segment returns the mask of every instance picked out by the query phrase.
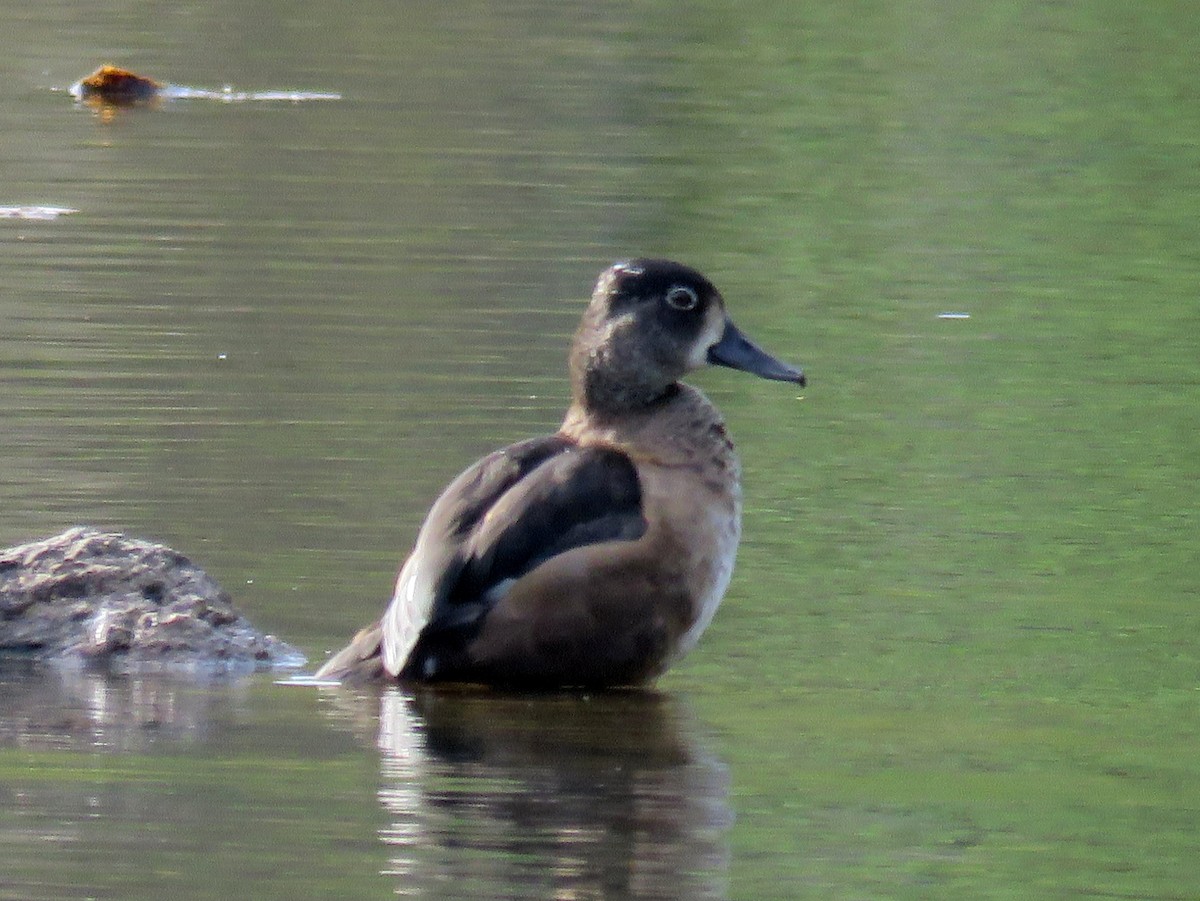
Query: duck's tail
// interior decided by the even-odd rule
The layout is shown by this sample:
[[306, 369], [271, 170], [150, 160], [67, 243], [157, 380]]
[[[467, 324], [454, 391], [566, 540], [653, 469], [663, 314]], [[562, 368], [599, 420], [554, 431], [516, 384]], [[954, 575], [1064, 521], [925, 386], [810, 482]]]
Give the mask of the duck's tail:
[[336, 653], [320, 667], [313, 678], [333, 680], [352, 683], [363, 683], [388, 679], [389, 675], [384, 668], [381, 650], [382, 632], [382, 622], [378, 622], [359, 631], [346, 647]]

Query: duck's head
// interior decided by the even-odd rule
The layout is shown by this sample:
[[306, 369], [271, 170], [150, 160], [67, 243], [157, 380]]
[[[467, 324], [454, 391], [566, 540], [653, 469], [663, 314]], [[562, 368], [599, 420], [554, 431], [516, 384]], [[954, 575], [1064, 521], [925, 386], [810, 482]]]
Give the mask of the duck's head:
[[617, 413], [649, 406], [672, 392], [678, 380], [691, 371], [710, 364], [732, 367], [765, 378], [805, 385], [804, 373], [774, 358], [748, 339], [729, 319], [721, 293], [701, 273], [681, 264], [665, 260], [637, 259], [614, 264], [600, 276], [572, 346], [570, 365], [575, 402], [596, 413]]

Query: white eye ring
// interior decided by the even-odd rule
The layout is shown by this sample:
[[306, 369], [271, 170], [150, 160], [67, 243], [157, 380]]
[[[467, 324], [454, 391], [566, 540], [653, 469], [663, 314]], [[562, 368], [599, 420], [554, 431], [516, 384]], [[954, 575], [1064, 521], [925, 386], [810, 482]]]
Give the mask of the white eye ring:
[[667, 292], [665, 298], [668, 305], [678, 310], [685, 311], [692, 311], [696, 309], [699, 303], [699, 297], [693, 289], [684, 285], [674, 285]]

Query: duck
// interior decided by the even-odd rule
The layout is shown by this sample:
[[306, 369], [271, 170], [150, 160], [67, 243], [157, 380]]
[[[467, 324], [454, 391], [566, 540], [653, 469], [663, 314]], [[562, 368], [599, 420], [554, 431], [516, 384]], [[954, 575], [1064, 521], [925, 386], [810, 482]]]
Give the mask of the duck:
[[382, 615], [324, 663], [313, 678], [341, 682], [391, 680], [413, 685], [466, 684], [525, 690], [637, 688], [650, 685], [698, 643], [729, 586], [741, 533], [742, 492], [740, 463], [719, 410], [700, 390], [680, 380], [708, 364], [735, 369], [766, 379], [805, 386], [805, 372], [770, 355], [733, 324], [722, 295], [708, 278], [684, 264], [662, 259], [633, 259], [615, 263], [600, 275], [568, 353], [572, 401], [556, 434], [523, 440], [489, 454], [462, 472], [434, 502], [397, 577], [391, 601]]

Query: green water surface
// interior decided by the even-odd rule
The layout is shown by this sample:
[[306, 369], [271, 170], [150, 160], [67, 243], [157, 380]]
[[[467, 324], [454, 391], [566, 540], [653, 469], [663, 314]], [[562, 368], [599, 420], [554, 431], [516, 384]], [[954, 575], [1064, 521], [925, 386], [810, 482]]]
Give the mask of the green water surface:
[[[320, 659], [380, 611], [404, 552], [436, 491], [485, 450], [555, 428], [566, 400], [564, 349], [597, 271], [621, 256], [666, 255], [698, 266], [720, 286], [742, 328], [811, 376], [805, 391], [714, 371], [695, 378], [725, 412], [745, 466], [745, 538], [729, 597], [697, 650], [660, 683], [658, 699], [495, 699], [352, 695], [275, 685], [268, 676], [216, 687], [9, 673], [0, 678], [0, 898], [430, 897], [969, 899], [1200, 898], [1200, 448], [1196, 439], [1200, 383], [1200, 13], [1191, 3], [858, 1], [847, 3], [356, 4], [352, 10], [265, 2], [120, 8], [99, 22], [82, 7], [0, 12], [11, 41], [0, 108], [0, 205], [47, 204], [79, 210], [52, 221], [0, 220], [0, 545], [92, 521], [180, 547], [228, 587], [252, 619]], [[342, 102], [261, 105], [190, 101], [103, 119], [60, 91], [104, 60], [187, 86], [339, 91]]]

